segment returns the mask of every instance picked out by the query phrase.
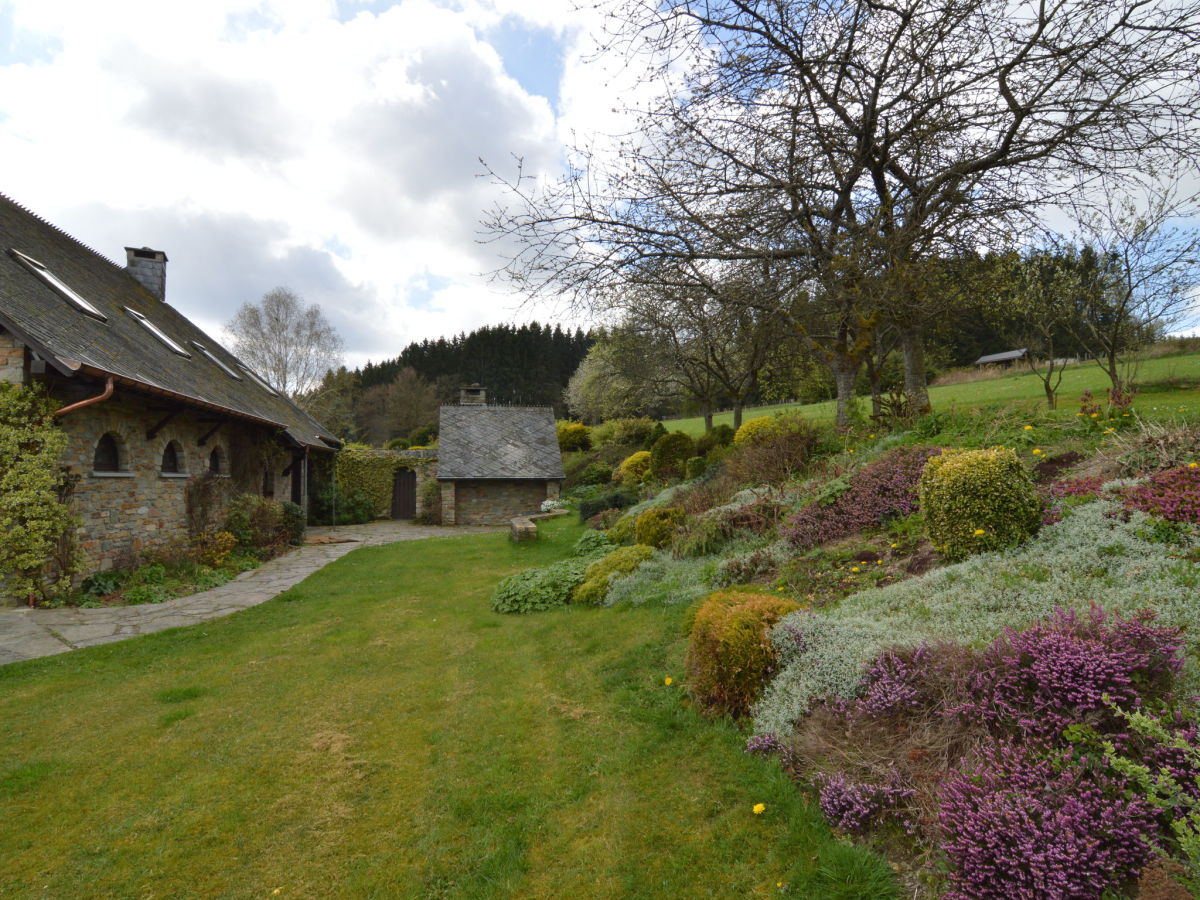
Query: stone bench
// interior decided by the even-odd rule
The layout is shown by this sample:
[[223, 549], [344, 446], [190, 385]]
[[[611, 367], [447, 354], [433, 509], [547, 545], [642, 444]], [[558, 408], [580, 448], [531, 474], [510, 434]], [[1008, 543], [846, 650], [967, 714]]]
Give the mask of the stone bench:
[[567, 514], [571, 511], [563, 509], [544, 513], [531, 514], [524, 516], [515, 517], [510, 520], [510, 538], [515, 542], [523, 542], [537, 539], [537, 521]]

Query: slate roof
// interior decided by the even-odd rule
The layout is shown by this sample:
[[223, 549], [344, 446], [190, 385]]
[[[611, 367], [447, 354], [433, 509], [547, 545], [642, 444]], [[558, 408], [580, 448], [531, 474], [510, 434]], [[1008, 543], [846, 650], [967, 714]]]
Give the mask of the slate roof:
[[1022, 359], [1029, 353], [1027, 348], [1020, 349], [982, 356], [975, 361], [974, 365], [984, 365], [992, 363]]
[[482, 479], [520, 480], [525, 479], [560, 480], [565, 478], [553, 411], [550, 407], [465, 406], [442, 406], [440, 413], [437, 478], [441, 480]]
[[[322, 449], [341, 446], [336, 437], [283, 396], [274, 394], [241, 371], [238, 359], [169, 304], [156, 298], [125, 270], [0, 193], [0, 324], [29, 346], [64, 376], [114, 377], [118, 393], [123, 386], [282, 429], [301, 445]], [[36, 260], [106, 317], [105, 322], [84, 313], [17, 260], [9, 250], [15, 250]], [[188, 359], [170, 350], [125, 309], [138, 311], [192, 355]], [[197, 341], [242, 378], [232, 378], [191, 343]]]

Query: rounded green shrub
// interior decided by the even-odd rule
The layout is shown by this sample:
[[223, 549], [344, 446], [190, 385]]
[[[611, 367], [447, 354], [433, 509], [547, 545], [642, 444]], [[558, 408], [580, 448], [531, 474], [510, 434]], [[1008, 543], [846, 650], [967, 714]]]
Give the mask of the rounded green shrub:
[[702, 477], [707, 470], [708, 464], [703, 456], [694, 456], [687, 460], [685, 468], [685, 476], [686, 480], [693, 480]]
[[711, 593], [697, 608], [693, 619], [685, 663], [689, 692], [701, 710], [710, 715], [728, 715], [736, 718], [747, 715], [777, 664], [776, 652], [768, 636], [769, 631], [783, 616], [801, 608], [795, 602], [769, 595], [727, 590]]
[[620, 517], [606, 532], [610, 541], [614, 544], [620, 545], [630, 543], [634, 540], [637, 517], [627, 514]]
[[630, 485], [639, 484], [650, 470], [651, 460], [651, 451], [641, 450], [630, 455], [618, 466], [617, 477], [622, 484]]
[[715, 448], [727, 446], [733, 443], [735, 432], [731, 426], [719, 423], [697, 440], [697, 453], [702, 456], [706, 456]]
[[656, 422], [646, 437], [642, 445], [642, 449], [649, 451], [658, 440], [667, 434], [667, 430], [661, 422]]
[[573, 591], [583, 582], [585, 572], [591, 561], [588, 557], [572, 557], [544, 567], [524, 570], [507, 577], [498, 584], [492, 596], [492, 609], [501, 613], [523, 613], [547, 610], [565, 605], [569, 600]]
[[684, 520], [685, 514], [682, 509], [667, 507], [646, 509], [637, 516], [634, 532], [636, 543], [660, 549], [668, 543]]
[[285, 521], [285, 512], [282, 503], [253, 494], [245, 493], [234, 496], [226, 506], [223, 530], [232, 534], [235, 538], [239, 547], [243, 549], [262, 551], [273, 554], [289, 542], [292, 536]]
[[778, 420], [772, 416], [763, 416], [749, 419], [738, 428], [733, 439], [734, 446], [740, 446], [754, 443], [775, 432], [778, 426]]
[[695, 455], [695, 444], [692, 438], [683, 432], [677, 431], [663, 436], [656, 441], [651, 450], [650, 470], [655, 478], [664, 481], [679, 479], [684, 476], [687, 460]]
[[556, 423], [557, 438], [560, 450], [564, 452], [590, 450], [592, 446], [592, 436], [591, 429], [582, 423], [565, 420], [561, 420]]
[[577, 483], [581, 485], [601, 485], [609, 483], [612, 479], [614, 473], [612, 467], [601, 462], [594, 462], [588, 464], [578, 476]]
[[642, 447], [655, 427], [655, 422], [646, 416], [639, 418], [621, 418], [608, 420], [592, 428], [592, 443], [599, 448], [608, 445]]
[[1007, 548], [1021, 543], [1037, 531], [1041, 517], [1041, 502], [1030, 477], [1013, 450], [1001, 446], [980, 450], [948, 450], [929, 459], [921, 476], [918, 493], [929, 539], [936, 550], [949, 560], [963, 559], [976, 553]]
[[630, 573], [654, 555], [654, 549], [648, 546], [637, 544], [630, 546], [617, 548], [592, 564], [586, 570], [583, 583], [575, 589], [572, 595], [572, 601], [579, 604], [600, 605], [607, 595], [610, 580], [613, 575]]

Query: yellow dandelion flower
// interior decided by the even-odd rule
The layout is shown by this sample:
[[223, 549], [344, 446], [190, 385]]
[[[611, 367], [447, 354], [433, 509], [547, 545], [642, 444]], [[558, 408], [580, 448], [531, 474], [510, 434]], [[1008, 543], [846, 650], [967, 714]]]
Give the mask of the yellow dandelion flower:
[[1023, 430], [1027, 431], [1031, 430], [1034, 430], [1034, 426], [1030, 425], [1025, 425]]
[[766, 808], [765, 804], [761, 803], [757, 803], [752, 807], [752, 811], [754, 815], [760, 815], [764, 812]]
[[1094, 413], [1090, 414], [1090, 417], [1094, 419], [1099, 417], [1099, 413]]
[[1122, 417], [1130, 417], [1130, 415], [1129, 413], [1126, 413], [1122, 414]]
[[856, 573], [860, 571], [860, 567], [856, 566], [855, 566], [851, 568], [851, 573]]
[[1043, 451], [1039, 448], [1034, 448], [1032, 451], [1033, 455], [1041, 455]]
[[873, 439], [875, 438], [875, 434], [869, 434], [869, 439]]
[[785, 588], [783, 587], [778, 587], [775, 589], [779, 592], [781, 592], [785, 590]]
[[1188, 468], [1192, 468], [1192, 469], [1200, 467], [1200, 463], [1194, 462], [1189, 462], [1187, 465]]
[[850, 454], [854, 454], [855, 452], [855, 450], [853, 449], [849, 449], [848, 452]]
[[669, 676], [664, 678], [664, 685], [669, 686], [673, 683], [673, 678]]
[[890, 546], [893, 550], [894, 549], [898, 547], [898, 543], [891, 543]]
[[876, 560], [876, 565], [880, 565], [882, 564], [882, 560]]
[[974, 536], [981, 536], [987, 533], [985, 530], [986, 529], [978, 528], [974, 530]]

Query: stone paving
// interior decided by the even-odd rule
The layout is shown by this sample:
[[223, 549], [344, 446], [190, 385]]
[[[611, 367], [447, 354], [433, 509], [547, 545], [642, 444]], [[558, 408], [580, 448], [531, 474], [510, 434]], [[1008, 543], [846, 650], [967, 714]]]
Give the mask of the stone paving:
[[159, 604], [84, 609], [74, 608], [44, 609], [0, 609], [0, 664], [46, 656], [218, 618], [269, 600], [334, 560], [358, 548], [426, 538], [499, 531], [504, 528], [471, 526], [421, 526], [399, 521], [383, 521], [354, 526], [310, 527], [306, 537], [337, 540], [341, 542], [308, 544], [268, 562], [219, 587]]

